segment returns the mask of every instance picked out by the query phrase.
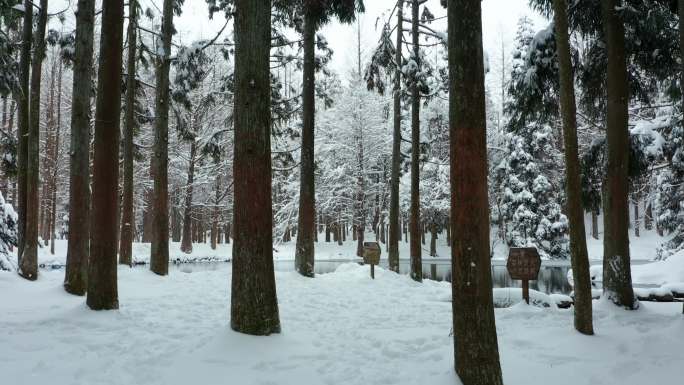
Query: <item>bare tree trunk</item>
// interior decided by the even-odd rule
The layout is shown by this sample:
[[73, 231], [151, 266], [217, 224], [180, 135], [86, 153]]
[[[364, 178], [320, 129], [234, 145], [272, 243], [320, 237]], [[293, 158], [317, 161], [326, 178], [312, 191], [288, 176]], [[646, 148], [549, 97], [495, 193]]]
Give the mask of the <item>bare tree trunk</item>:
[[640, 237], [640, 221], [639, 204], [639, 200], [635, 199], [633, 203], [634, 223], [634, 232], [636, 237]]
[[19, 274], [26, 279], [33, 280], [37, 279], [38, 273], [38, 261], [37, 257], [38, 239], [39, 213], [40, 201], [39, 192], [40, 128], [40, 94], [42, 74], [42, 64], [45, 54], [45, 33], [47, 21], [47, 0], [41, 0], [37, 26], [34, 41], [35, 46], [31, 72], [30, 107], [29, 125], [27, 147], [28, 151], [26, 177], [26, 223], [23, 253], [19, 265]]
[[305, 11], [304, 16], [303, 36], [304, 58], [303, 70], [302, 113], [303, 120], [302, 129], [301, 164], [301, 173], [297, 241], [295, 255], [295, 268], [302, 276], [314, 277], [314, 241], [313, 237], [315, 212], [314, 147], [315, 97], [314, 99], [315, 85], [315, 48], [316, 22], [314, 13]]
[[184, 207], [183, 228], [180, 250], [187, 254], [191, 254], [193, 249], [192, 242], [192, 238], [191, 227], [192, 221], [191, 217], [192, 213], [193, 186], [194, 180], [194, 169], [196, 153], [196, 143], [193, 139], [190, 144], [190, 156], [187, 180], [186, 189], [186, 194]]
[[[399, 65], [394, 75], [393, 100], [393, 129], [392, 162], [391, 172], [390, 191], [389, 230], [388, 261], [390, 270], [399, 273], [399, 249], [398, 244], [399, 234], [399, 185], [401, 154], [401, 65]], [[403, 10], [404, 0], [397, 0], [397, 35], [396, 54], [395, 59], [398, 64], [402, 62], [402, 52]]]
[[52, 190], [52, 207], [51, 214], [50, 237], [50, 252], [53, 256], [55, 253], [56, 215], [57, 188], [59, 161], [60, 138], [61, 130], [61, 106], [62, 84], [62, 60], [59, 61], [58, 77], [57, 108], [56, 130], [54, 148], [54, 158], [52, 180], [53, 189]]
[[493, 304], [489, 242], [490, 229], [488, 204], [486, 128], [484, 73], [482, 39], [482, 17], [480, 0], [449, 0], [448, 8], [449, 100], [452, 228], [452, 300], [455, 365], [456, 371], [464, 385], [503, 385], [500, 365]]
[[437, 227], [436, 223], [432, 223], [430, 227], [431, 232], [430, 251], [430, 256], [434, 257], [437, 255], [436, 251], [437, 231]]
[[628, 233], [629, 221], [628, 180], [629, 152], [628, 113], [629, 91], [626, 62], [624, 26], [615, 9], [618, 4], [618, 0], [606, 0], [602, 2], [603, 8], [603, 24], [608, 57], [607, 77], [607, 169], [611, 170], [606, 177], [606, 193], [604, 197], [604, 249], [603, 278], [604, 294], [617, 305], [632, 309], [639, 305], [635, 300], [631, 280], [630, 254]]
[[87, 304], [93, 310], [118, 309], [117, 266], [117, 236], [119, 153], [119, 146], [111, 143], [119, 143], [121, 95], [121, 76], [124, 8], [123, 0], [108, 0], [103, 2], [102, 21], [102, 32], [100, 46], [95, 125], [92, 196], [92, 210], [90, 240], [90, 259], [88, 279]]
[[[419, 161], [420, 161], [420, 94], [417, 76], [418, 69], [416, 69], [416, 73], [411, 75], [412, 111], [411, 128], [412, 132], [411, 149], [411, 186], [410, 209], [410, 219], [409, 223], [411, 236], [410, 243], [410, 255], [411, 267], [410, 274], [411, 278], [418, 282], [422, 281], [422, 248], [420, 243], [422, 230], [421, 228], [420, 207]], [[416, 62], [417, 68], [420, 68], [419, 23], [419, 14], [420, 0], [412, 0], [412, 34], [413, 52], [412, 59]], [[424, 233], [423, 235], [423, 245], [424, 243]]]
[[650, 196], [650, 192], [647, 184], [647, 189], [644, 198], [645, 215], [644, 216], [644, 228], [649, 231], [653, 229], [653, 215], [652, 204]]
[[267, 335], [280, 332], [280, 325], [274, 273], [272, 241], [271, 151], [270, 138], [271, 134], [270, 101], [270, 51], [271, 31], [270, 18], [271, 0], [235, 0], [235, 89], [234, 122], [235, 137], [234, 146], [234, 211], [235, 233], [233, 252], [231, 303], [231, 329], [242, 333], [258, 335]]
[[221, 189], [221, 176], [217, 174], [215, 184], [215, 200], [214, 204], [212, 217], [211, 238], [211, 249], [215, 251], [219, 237], [218, 223], [219, 219], [219, 208]]
[[[18, 100], [18, 127], [17, 131], [18, 141], [18, 153], [17, 200], [14, 202], [18, 209], [18, 262], [21, 263], [23, 253], [26, 228], [27, 192], [28, 147], [29, 117], [29, 95], [30, 91], [29, 84], [29, 78], [31, 62], [32, 28], [32, 12], [24, 12], [22, 31], [22, 46], [20, 54], [20, 62], [19, 87], [14, 98]], [[24, 9], [32, 9], [32, 0], [24, 0]]]
[[126, 79], [126, 103], [123, 148], [123, 191], [122, 216], [120, 232], [121, 234], [119, 248], [119, 263], [132, 266], [132, 254], [133, 228], [135, 221], [133, 213], [134, 185], [133, 177], [134, 167], [133, 137], [136, 123], [135, 118], [136, 74], [137, 36], [137, 0], [129, 0], [129, 16], [127, 32], [128, 40], [127, 74]]
[[592, 209], [591, 216], [592, 214], [592, 226], [591, 230], [592, 234], [592, 237], [597, 240], [599, 239], [598, 218], [598, 214], [600, 214], [596, 211], [598, 210]]
[[72, 104], [71, 111], [70, 166], [69, 227], [64, 287], [67, 292], [77, 295], [84, 295], [86, 291], [89, 254], [90, 222], [90, 122], [91, 110], [90, 105], [93, 53], [93, 32], [95, 0], [79, 0], [76, 18], [75, 56], [73, 71]]
[[559, 60], [560, 84], [560, 99], [563, 127], [566, 168], [566, 192], [567, 198], [566, 211], [569, 221], [570, 249], [575, 292], [574, 311], [574, 325], [576, 330], [583, 334], [593, 335], [593, 327], [591, 284], [588, 253], [586, 243], [586, 235], [582, 202], [581, 172], [578, 151], [576, 112], [576, 107], [570, 46], [568, 33], [567, 0], [554, 0], [554, 20], [555, 24], [557, 52]]
[[[230, 244], [231, 234], [231, 224], [229, 221], [226, 225], [225, 236], [226, 244]], [[289, 240], [289, 234], [288, 236], [288, 242]]]
[[329, 243], [331, 240], [331, 226], [329, 217], [326, 216], [325, 231], [325, 242]]
[[174, 30], [173, 21], [173, 14], [174, 0], [164, 0], [161, 37], [163, 54], [156, 61], [156, 67], [155, 124], [155, 135], [153, 164], [155, 172], [154, 179], [152, 214], [153, 218], [150, 264], [150, 270], [159, 275], [168, 275], [169, 243], [168, 192], [168, 117], [170, 100], [169, 95], [169, 75], [171, 59], [171, 41]]

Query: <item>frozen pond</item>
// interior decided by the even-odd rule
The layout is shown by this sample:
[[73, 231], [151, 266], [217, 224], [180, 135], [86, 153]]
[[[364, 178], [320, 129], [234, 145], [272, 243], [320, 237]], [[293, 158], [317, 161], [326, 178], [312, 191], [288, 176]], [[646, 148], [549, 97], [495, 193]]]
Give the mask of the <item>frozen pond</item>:
[[[553, 293], [568, 294], [572, 291], [572, 287], [568, 284], [566, 277], [567, 273], [570, 268], [569, 262], [554, 262], [549, 264], [543, 264], [540, 270], [539, 279], [535, 281], [530, 281], [530, 288], [549, 294]], [[423, 262], [423, 278], [441, 281], [451, 281], [451, 262], [443, 259], [431, 261], [424, 257]], [[494, 261], [492, 269], [493, 286], [497, 288], [502, 287], [521, 287], [521, 281], [511, 279], [506, 269], [505, 261]], [[230, 269], [230, 263], [220, 262], [209, 262], [207, 263], [197, 263], [175, 264], [172, 268], [189, 273], [196, 271]], [[321, 260], [315, 262], [315, 274], [324, 274], [333, 272], [342, 264], [351, 262], [347, 260]], [[294, 261], [288, 260], [275, 261], [275, 270], [280, 271], [294, 271]], [[400, 273], [409, 274], [409, 260], [400, 260]], [[387, 260], [381, 260], [380, 266], [387, 269]]]

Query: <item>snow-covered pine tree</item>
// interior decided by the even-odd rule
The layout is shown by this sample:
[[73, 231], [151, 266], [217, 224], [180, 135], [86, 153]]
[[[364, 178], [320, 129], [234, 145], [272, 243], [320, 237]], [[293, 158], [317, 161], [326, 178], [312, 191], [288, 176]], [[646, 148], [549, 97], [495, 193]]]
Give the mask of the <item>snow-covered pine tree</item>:
[[509, 91], [509, 100], [505, 108], [509, 118], [507, 125], [506, 154], [496, 169], [496, 178], [500, 187], [498, 211], [508, 245], [512, 247], [536, 246], [544, 256], [551, 258], [565, 258], [569, 256], [567, 229], [567, 219], [561, 209], [561, 162], [559, 158], [558, 141], [554, 127], [558, 113], [557, 101], [558, 77], [554, 36], [551, 25], [533, 35], [530, 19], [523, 17], [519, 22]]
[[0, 270], [13, 271], [16, 267], [15, 263], [10, 258], [10, 252], [12, 248], [17, 245], [17, 223], [18, 217], [12, 206], [5, 202], [4, 198], [0, 192]]

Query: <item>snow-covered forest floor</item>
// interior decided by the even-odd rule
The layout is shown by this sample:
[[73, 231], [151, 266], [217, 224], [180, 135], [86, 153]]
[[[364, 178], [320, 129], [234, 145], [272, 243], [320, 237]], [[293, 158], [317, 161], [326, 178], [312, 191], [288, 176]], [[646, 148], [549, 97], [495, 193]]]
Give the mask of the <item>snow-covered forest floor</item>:
[[[252, 337], [232, 332], [229, 327], [230, 268], [211, 271], [172, 270], [168, 277], [159, 277], [145, 269], [119, 268], [119, 311], [95, 312], [87, 309], [83, 298], [72, 296], [62, 291], [63, 270], [43, 270], [37, 282], [28, 282], [9, 272], [0, 272], [0, 368], [2, 383], [11, 384], [304, 384], [453, 384], [457, 382], [453, 367], [453, 341], [450, 335], [451, 321], [450, 284], [426, 280], [421, 285], [405, 277], [377, 268], [375, 281], [369, 279], [368, 268], [351, 263], [340, 266], [336, 272], [307, 279], [290, 272], [276, 272], [282, 334], [269, 337]], [[505, 384], [663, 384], [680, 382], [684, 371], [681, 365], [681, 344], [684, 334], [681, 303], [643, 303], [639, 311], [624, 311], [600, 300], [594, 302], [596, 336], [588, 337], [574, 332], [572, 311], [553, 308], [540, 309], [519, 304], [507, 309], [495, 309]]]

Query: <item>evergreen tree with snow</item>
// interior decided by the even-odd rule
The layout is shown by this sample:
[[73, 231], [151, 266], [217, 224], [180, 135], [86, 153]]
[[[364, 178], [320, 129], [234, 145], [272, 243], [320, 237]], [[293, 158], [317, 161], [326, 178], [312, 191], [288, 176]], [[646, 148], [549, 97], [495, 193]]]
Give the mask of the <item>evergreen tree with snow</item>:
[[10, 259], [10, 252], [13, 247], [17, 245], [17, 222], [18, 218], [16, 213], [11, 205], [5, 202], [4, 198], [0, 192], [0, 270], [5, 270], [9, 271], [14, 270], [15, 266]]
[[555, 41], [551, 25], [533, 35], [530, 19], [524, 17], [519, 22], [510, 86], [508, 91], [509, 99], [506, 108], [509, 118], [507, 126], [506, 155], [497, 167], [496, 176], [500, 189], [498, 212], [507, 244], [511, 247], [536, 246], [544, 256], [551, 258], [567, 258], [569, 254], [567, 232], [567, 218], [561, 211], [561, 176], [559, 172], [562, 161], [559, 157], [556, 131], [553, 126], [558, 113], [557, 100], [558, 79], [556, 61]]

